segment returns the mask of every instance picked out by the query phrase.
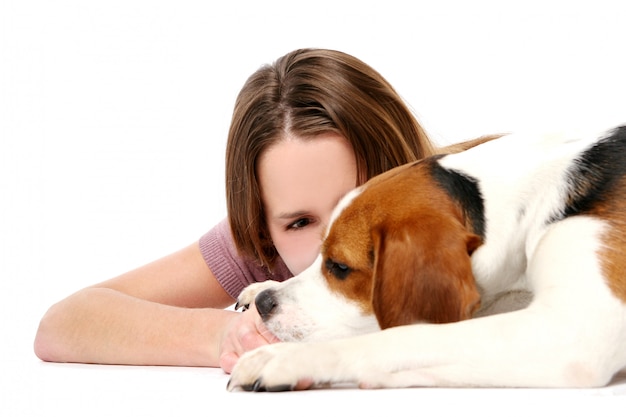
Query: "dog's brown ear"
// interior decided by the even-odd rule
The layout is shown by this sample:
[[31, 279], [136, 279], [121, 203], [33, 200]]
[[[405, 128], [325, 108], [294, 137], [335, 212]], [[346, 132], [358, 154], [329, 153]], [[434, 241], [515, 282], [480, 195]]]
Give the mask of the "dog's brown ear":
[[419, 322], [444, 323], [468, 319], [478, 307], [480, 298], [471, 268], [470, 254], [480, 245], [480, 238], [468, 232], [459, 224], [443, 221], [439, 217], [435, 219], [420, 219], [412, 223], [403, 223], [401, 228], [381, 226], [373, 230], [374, 262], [373, 298], [372, 302], [380, 327], [385, 328]]

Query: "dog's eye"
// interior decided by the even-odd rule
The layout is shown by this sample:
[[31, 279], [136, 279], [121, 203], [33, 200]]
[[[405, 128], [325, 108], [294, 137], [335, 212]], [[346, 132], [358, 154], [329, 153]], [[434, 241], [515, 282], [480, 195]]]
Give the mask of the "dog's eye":
[[351, 268], [344, 264], [336, 262], [331, 259], [326, 259], [325, 265], [328, 271], [333, 275], [339, 279], [344, 279], [352, 272]]

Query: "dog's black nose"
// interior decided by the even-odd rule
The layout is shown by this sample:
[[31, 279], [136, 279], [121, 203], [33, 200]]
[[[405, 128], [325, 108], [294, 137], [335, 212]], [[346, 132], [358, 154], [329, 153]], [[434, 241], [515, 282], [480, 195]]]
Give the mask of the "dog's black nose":
[[274, 289], [266, 289], [258, 294], [255, 299], [255, 303], [257, 310], [262, 318], [265, 319], [269, 318], [277, 306], [276, 295]]

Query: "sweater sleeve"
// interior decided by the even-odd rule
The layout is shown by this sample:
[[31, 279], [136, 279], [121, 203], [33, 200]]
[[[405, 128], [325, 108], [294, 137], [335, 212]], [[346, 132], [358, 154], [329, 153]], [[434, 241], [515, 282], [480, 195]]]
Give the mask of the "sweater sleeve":
[[199, 244], [202, 255], [206, 263], [218, 281], [231, 297], [236, 299], [243, 289], [251, 283], [269, 280], [283, 281], [293, 276], [281, 259], [278, 259], [272, 272], [254, 260], [240, 255], [235, 246], [227, 219], [224, 219], [200, 238]]

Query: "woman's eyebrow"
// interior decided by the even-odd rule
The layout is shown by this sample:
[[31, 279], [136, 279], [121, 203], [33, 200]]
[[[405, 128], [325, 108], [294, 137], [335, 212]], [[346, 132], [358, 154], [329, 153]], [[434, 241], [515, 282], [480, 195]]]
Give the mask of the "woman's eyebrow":
[[300, 210], [299, 211], [289, 212], [284, 212], [278, 213], [275, 217], [275, 218], [280, 219], [291, 219], [306, 216], [310, 214], [308, 211]]

